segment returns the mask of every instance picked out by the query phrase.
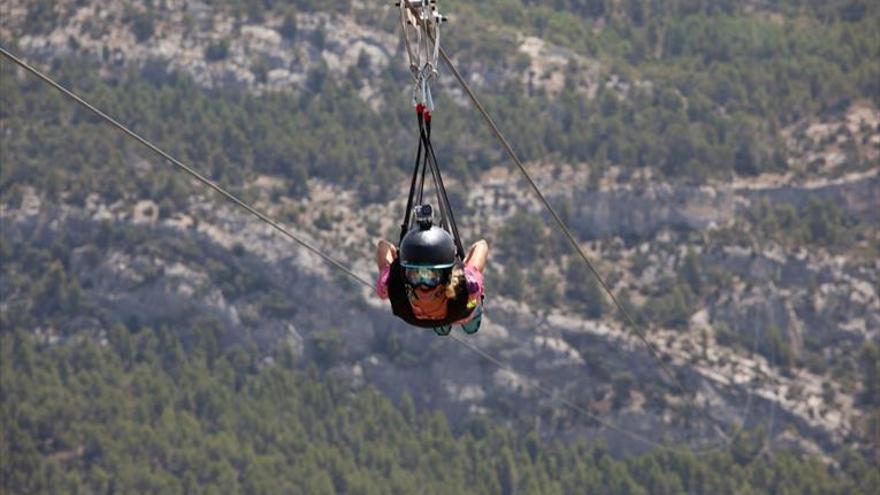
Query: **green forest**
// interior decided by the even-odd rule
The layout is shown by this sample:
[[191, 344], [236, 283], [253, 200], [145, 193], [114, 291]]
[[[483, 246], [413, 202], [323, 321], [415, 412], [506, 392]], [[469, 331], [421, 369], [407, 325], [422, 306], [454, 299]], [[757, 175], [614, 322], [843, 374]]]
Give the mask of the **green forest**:
[[[674, 180], [693, 182], [788, 169], [780, 129], [806, 117], [838, 111], [861, 99], [880, 104], [880, 6], [859, 0], [828, 2], [771, 2], [763, 17], [746, 13], [734, 1], [620, 2], [603, 1], [542, 3], [501, 0], [489, 2], [450, 2], [447, 8], [459, 15], [446, 44], [465, 71], [474, 60], [502, 72], [524, 62], [512, 43], [513, 31], [543, 36], [601, 61], [604, 78], [615, 74], [626, 82], [651, 81], [648, 86], [635, 85], [627, 94], [601, 87], [593, 100], [573, 86], [552, 97], [540, 91], [527, 95], [519, 82], [511, 81], [482, 92], [482, 98], [523, 158], [588, 163], [594, 172], [612, 164], [630, 168], [655, 167]], [[111, 79], [99, 79], [97, 64], [82, 59], [55, 60], [49, 72], [104, 110], [218, 181], [234, 186], [260, 172], [287, 177], [291, 196], [306, 192], [306, 177], [322, 177], [357, 187], [367, 201], [386, 200], [409, 166], [415, 141], [413, 116], [407, 102], [391, 99], [378, 111], [365, 104], [356, 91], [368, 80], [386, 95], [398, 95], [409, 77], [402, 62], [371, 76], [365, 58], [344, 77], [329, 77], [326, 66], [313, 69], [301, 93], [255, 96], [232, 90], [205, 91], [181, 75], [132, 70]], [[0, 197], [6, 197], [17, 186], [32, 184], [50, 193], [63, 190], [74, 203], [93, 191], [111, 199], [127, 193], [144, 192], [173, 201], [181, 194], [162, 172], [131, 184], [123, 164], [127, 151], [120, 137], [29, 78], [3, 77], [0, 95], [0, 120], [5, 121], [5, 165], [0, 172]], [[442, 92], [438, 94], [435, 141], [445, 168], [455, 177], [473, 177], [503, 158], [475, 112], [456, 105]], [[218, 1], [242, 16], [314, 10], [313, 2]], [[472, 25], [486, 16], [504, 28], [492, 36]], [[392, 9], [372, 19], [379, 28], [395, 29]], [[592, 33], [591, 23], [600, 17], [609, 21], [598, 36]], [[343, 13], [353, 8], [348, 2], [333, 2], [333, 9]], [[43, 14], [34, 10], [32, 30], [39, 31]], [[772, 22], [772, 13], [792, 17], [783, 23]], [[0, 67], [4, 74], [14, 73], [5, 59]], [[226, 56], [216, 46], [209, 58]], [[575, 65], [566, 69], [573, 75], [583, 69]], [[61, 171], [56, 165], [64, 157], [68, 163]], [[852, 167], [865, 168], [871, 164], [855, 162]]]
[[[38, 247], [0, 237], [0, 492], [14, 494], [275, 494], [491, 493], [496, 494], [880, 494], [877, 451], [839, 450], [828, 465], [808, 456], [766, 451], [761, 430], [738, 434], [728, 447], [697, 454], [684, 445], [671, 445], [626, 457], [615, 456], [599, 440], [542, 438], [537, 431], [515, 431], [487, 412], [454, 426], [441, 412], [421, 409], [407, 396], [396, 404], [377, 390], [332, 378], [321, 362], [305, 363], [286, 351], [269, 352], [248, 341], [227, 347], [215, 326], [186, 321], [172, 328], [120, 322], [91, 335], [42, 333], [75, 316], [98, 315], [71, 266], [71, 250], [80, 247], [95, 265], [113, 243], [205, 263], [207, 274], [229, 301], [259, 293], [258, 308], [271, 318], [290, 318], [298, 307], [244, 261], [228, 262], [187, 237], [170, 247], [151, 242], [148, 231], [106, 222], [92, 238], [73, 231]], [[858, 101], [880, 106], [880, 3], [869, 0], [552, 0], [447, 1], [441, 6], [451, 19], [445, 45], [462, 70], [514, 75], [531, 61], [515, 47], [519, 34], [537, 36], [599, 63], [603, 80], [618, 76], [630, 89], [600, 88], [593, 99], [571, 83], [554, 95], [527, 88], [516, 77], [498, 77], [481, 90], [481, 98], [524, 160], [566, 162], [596, 175], [615, 165], [626, 172], [654, 168], [663, 180], [692, 184], [790, 171], [782, 129], [813, 118], [839, 114]], [[183, 75], [138, 66], [101, 76], [102, 62], [78, 56], [41, 61], [41, 68], [140, 134], [250, 201], [257, 195], [248, 186], [261, 173], [284, 178], [287, 197], [306, 196], [309, 178], [321, 178], [357, 192], [363, 204], [396, 198], [412, 164], [416, 140], [412, 110], [401, 92], [410, 79], [402, 56], [377, 74], [364, 57], [342, 77], [332, 77], [327, 66], [314, 67], [302, 89], [257, 95], [239, 89], [205, 89]], [[0, 61], [0, 203], [17, 209], [28, 186], [49, 203], [83, 206], [94, 193], [106, 204], [150, 197], [163, 216], [185, 210], [195, 190], [172, 169], [153, 161], [147, 171], [134, 167], [147, 153], [4, 59]], [[497, 259], [511, 266], [491, 289], [545, 311], [566, 298], [576, 301], [570, 309], [595, 320], [611, 310], [583, 265], [567, 259], [560, 275], [579, 282], [566, 285], [529, 265], [543, 242], [554, 256], [568, 248], [552, 242], [541, 216], [522, 212], [498, 232], [499, 245], [512, 246]], [[719, 245], [746, 232], [783, 244], [844, 252], [871, 227], [854, 223], [833, 203], [811, 202], [800, 211], [787, 204], [757, 204], [732, 228], [715, 233]], [[438, 90], [434, 138], [445, 173], [466, 183], [505, 158], [476, 113]], [[283, 16], [282, 36], [293, 42], [313, 43], [296, 24], [296, 13], [320, 11], [355, 15], [388, 31], [395, 29], [394, 8], [365, 8], [352, 1], [205, 0], [251, 24], [272, 16]], [[681, 330], [709, 288], [728, 282], [689, 253], [679, 277], [660, 279], [637, 318]], [[867, 435], [880, 433], [880, 346], [866, 341], [851, 373], [864, 389], [856, 400], [873, 410]], [[825, 372], [819, 344], [806, 342], [808, 362], [799, 363], [781, 341], [755, 351], [787, 368], [796, 364]], [[66, 13], [48, 0], [28, 1], [27, 30], [47, 34]], [[155, 37], [158, 14], [131, 12], [124, 18], [140, 43]], [[358, 91], [369, 82], [387, 97], [379, 110], [365, 104]], [[228, 40], [218, 40], [205, 50], [209, 62], [228, 58]], [[717, 336], [722, 345], [743, 346], [742, 337], [720, 328]], [[335, 349], [331, 328], [308, 343]], [[877, 166], [850, 158], [844, 172]], [[16, 40], [0, 39], [0, 44], [18, 54]], [[578, 75], [586, 69], [571, 63], [566, 74]], [[633, 375], [614, 374], [625, 387]], [[144, 1], [160, 13], [164, 2]], [[242, 245], [234, 256], [247, 260]]]
[[872, 494], [880, 490], [880, 477], [868, 460], [846, 450], [839, 453], [836, 468], [784, 453], [764, 455], [759, 432], [739, 436], [729, 448], [697, 455], [684, 448], [664, 448], [624, 459], [614, 458], [602, 444], [583, 440], [545, 442], [535, 432], [518, 434], [494, 423], [491, 416], [476, 416], [455, 432], [441, 413], [417, 409], [407, 396], [397, 406], [370, 387], [356, 389], [321, 374], [314, 368], [303, 370], [288, 351], [263, 358], [245, 347], [219, 348], [210, 330], [201, 330], [199, 342], [186, 348], [172, 331], [116, 327], [100, 343], [83, 337], [61, 347], [42, 344], [25, 332], [4, 332], [0, 337], [0, 402], [4, 423], [0, 440], [0, 473], [7, 493], [50, 494], [147, 493], [178, 494], [370, 494], [453, 493], [542, 494], [599, 493], [660, 495], [685, 493], [728, 494]]

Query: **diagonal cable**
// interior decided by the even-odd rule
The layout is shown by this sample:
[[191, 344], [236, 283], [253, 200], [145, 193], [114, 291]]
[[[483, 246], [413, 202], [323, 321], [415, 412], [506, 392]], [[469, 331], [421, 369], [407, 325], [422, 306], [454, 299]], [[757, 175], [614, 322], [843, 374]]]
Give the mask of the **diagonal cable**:
[[[535, 194], [551, 215], [561, 231], [588, 267], [596, 279], [625, 319], [630, 329], [642, 343], [670, 380], [676, 384], [677, 388], [691, 401], [689, 394], [677, 376], [671, 369], [659, 356], [656, 346], [648, 340], [647, 336], [616, 296], [559, 215], [541, 191], [508, 141], [461, 74], [454, 65], [444, 49], [440, 46], [440, 55], [460, 85], [517, 167]], [[714, 423], [714, 418], [703, 408], [698, 408]], [[727, 436], [724, 432], [720, 432], [723, 436]]]
[[[217, 184], [178, 160], [89, 103], [51, 78], [12, 54], [0, 45], [0, 53], [15, 63], [115, 127], [129, 137], [135, 140], [218, 193], [226, 199], [247, 211], [298, 244], [320, 257], [333, 266], [368, 288], [372, 288], [372, 283], [292, 233], [284, 227], [261, 212], [255, 209]], [[656, 448], [670, 448], [646, 437], [619, 427], [565, 398], [560, 398], [562, 403], [573, 410], [590, 418], [605, 427]], [[487, 352], [453, 334], [452, 339], [489, 361], [501, 369], [511, 372], [515, 372], [512, 368]], [[551, 397], [555, 397], [555, 392], [537, 382], [536, 388]]]
[[346, 273], [370, 288], [372, 284], [367, 279], [355, 273], [343, 264], [322, 252], [316, 247], [297, 236], [280, 224], [254, 208], [189, 166], [181, 162], [105, 113], [92, 105], [79, 96], [58, 83], [29, 64], [10, 53], [4, 48], [0, 46], [0, 53], [12, 61], [113, 126], [197, 180], [215, 191], [228, 200], [247, 211], [279, 232], [321, 258], [338, 269]]
[[[645, 444], [651, 447], [676, 451], [681, 449], [671, 448], [641, 435], [620, 427], [599, 416], [570, 400], [564, 397], [558, 397], [556, 393], [548, 387], [543, 385], [539, 381], [535, 381], [534, 386], [550, 398], [555, 398], [574, 411], [589, 418], [608, 429], [629, 437]], [[458, 343], [468, 348], [475, 353], [494, 364], [499, 368], [510, 373], [517, 374], [515, 370], [510, 366], [505, 364], [490, 354], [457, 335], [451, 334], [449, 336]]]

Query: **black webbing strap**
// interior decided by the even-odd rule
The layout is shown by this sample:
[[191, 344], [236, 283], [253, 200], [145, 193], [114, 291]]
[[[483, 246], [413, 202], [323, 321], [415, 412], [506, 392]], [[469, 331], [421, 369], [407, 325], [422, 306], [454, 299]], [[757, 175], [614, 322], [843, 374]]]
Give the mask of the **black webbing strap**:
[[[419, 142], [417, 154], [408, 198], [403, 221], [401, 225], [401, 230], [398, 244], [402, 241], [409, 229], [411, 211], [414, 206], [414, 197], [416, 193], [416, 185], [418, 181], [419, 174], [422, 163], [422, 158], [423, 142], [420, 138]], [[419, 113], [418, 117], [421, 128], [422, 115]], [[424, 177], [422, 177], [421, 185], [420, 188], [423, 188], [424, 182]]]
[[445, 202], [445, 197], [441, 193], [440, 187], [437, 185], [443, 183], [439, 175], [439, 170], [436, 165], [436, 160], [432, 160], [430, 155], [427, 150], [432, 146], [430, 139], [431, 133], [430, 119], [425, 119], [424, 127], [420, 127], [420, 135], [425, 138], [425, 159], [426, 167], [429, 168], [435, 185], [435, 192], [440, 211], [441, 221], [441, 227], [449, 232], [450, 226], [448, 212], [448, 202]]
[[430, 119], [425, 119], [422, 112], [417, 112], [420, 137], [416, 159], [411, 181], [411, 185], [403, 221], [401, 225], [400, 243], [409, 230], [411, 222], [411, 213], [415, 204], [422, 204], [426, 176], [430, 173], [434, 182], [438, 205], [441, 217], [441, 226], [452, 233], [456, 247], [458, 257], [464, 261], [465, 254], [457, 226], [445, 188], [430, 138], [431, 130]]
[[[417, 197], [416, 204], [424, 204], [423, 197], [425, 181], [428, 171], [427, 151], [426, 149], [423, 157], [423, 161], [421, 164], [420, 174], [421, 172], [420, 183], [417, 192]], [[422, 140], [420, 134], [420, 146], [423, 146], [424, 141]]]
[[[430, 138], [431, 125], [429, 120], [426, 124], [426, 128], [422, 132], [425, 137], [426, 158], [429, 158], [433, 173], [438, 194], [438, 201], [441, 205], [441, 215], [445, 217], [448, 216], [448, 226], [444, 226], [451, 229], [459, 257], [463, 262], [465, 254], [455, 219], [442, 178], [442, 176]], [[444, 218], [444, 224], [447, 219]]]

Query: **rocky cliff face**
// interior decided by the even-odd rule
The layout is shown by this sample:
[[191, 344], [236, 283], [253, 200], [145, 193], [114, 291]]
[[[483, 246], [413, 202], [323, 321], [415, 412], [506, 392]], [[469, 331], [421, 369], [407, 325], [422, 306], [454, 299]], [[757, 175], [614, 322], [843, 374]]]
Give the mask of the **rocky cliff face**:
[[[397, 28], [396, 11], [391, 5], [355, 5], [355, 15], [340, 15], [327, 12], [299, 12], [285, 17], [269, 15], [251, 19], [197, 0], [167, 0], [158, 5], [131, 0], [106, 2], [57, 2], [42, 14], [49, 19], [37, 25], [25, 0], [11, 0], [0, 24], [0, 38], [14, 41], [23, 52], [36, 59], [76, 55], [100, 61], [111, 70], [139, 69], [148, 78], [166, 78], [174, 74], [184, 74], [206, 88], [239, 88], [261, 93], [276, 91], [310, 91], [309, 74], [315, 70], [326, 70], [328, 77], [343, 78], [356, 68], [363, 100], [377, 109], [387, 96], [379, 92], [380, 79], [389, 67], [398, 64], [405, 70]], [[456, 60], [470, 73], [473, 86], [499, 85], [508, 80], [520, 80], [528, 92], [542, 91], [556, 95], [568, 83], [592, 98], [601, 84], [625, 94], [631, 86], [615, 77], [605, 83], [600, 63], [533, 37], [505, 35], [523, 57], [516, 65]], [[464, 94], [447, 79], [437, 83], [463, 105], [467, 104]]]
[[[76, 232], [71, 264], [88, 298], [100, 311], [68, 322], [66, 328], [42, 329], [52, 339], [83, 333], [99, 336], [113, 322], [147, 326], [174, 325], [176, 329], [211, 321], [226, 343], [252, 341], [267, 351], [286, 345], [305, 363], [314, 361], [357, 384], [372, 384], [396, 398], [406, 391], [422, 405], [443, 408], [453, 418], [464, 420], [473, 412], [485, 412], [518, 424], [539, 421], [546, 435], [586, 434], [604, 436], [617, 451], [639, 451], [649, 446], [615, 427], [647, 437], [691, 438], [700, 429], [703, 445], [722, 445], [726, 437], [717, 433], [738, 424], [761, 428], [773, 437], [795, 424], [803, 438], [826, 450], [856, 440], [860, 412], [853, 399], [854, 390], [824, 374], [795, 366], [772, 348], [784, 342], [796, 358], [804, 352], [805, 340], [824, 348], [828, 358], [845, 356], [880, 329], [880, 304], [872, 281], [880, 268], [876, 264], [855, 270], [820, 256], [732, 247], [704, 248], [702, 262], [740, 280], [709, 299], [709, 305], [693, 315], [686, 330], [654, 328], [649, 337], [662, 359], [671, 363], [718, 423], [716, 433], [700, 419], [682, 420], [695, 414], [629, 329], [612, 318], [599, 321], [585, 319], [562, 306], [549, 312], [533, 310], [520, 302], [490, 294], [484, 329], [467, 343], [499, 360], [493, 364], [464, 346], [403, 325], [369, 291], [334, 274], [316, 257], [296, 250], [264, 226], [228, 207], [216, 209], [209, 202], [193, 203], [188, 213], [199, 222], [178, 216], [161, 220], [143, 216], [144, 204], [110, 206], [97, 203], [86, 210], [45, 205], [35, 196], [26, 196], [23, 207], [3, 209], [4, 232], [10, 242], [43, 245]], [[600, 242], [599, 258], [643, 256], [664, 271], [680, 265], [679, 243], [645, 234], [638, 247], [616, 249], [614, 243]], [[103, 246], [96, 240], [108, 220], [119, 228], [141, 230], [151, 241], [140, 245], [120, 241]], [[331, 232], [308, 228], [298, 231], [332, 253], [338, 251], [338, 238]], [[362, 254], [353, 265], [368, 280], [374, 275], [369, 264], [370, 237], [354, 236]], [[251, 291], [241, 295], [224, 287], [222, 279], [238, 274], [252, 276]], [[687, 196], [691, 189], [645, 203], [657, 211], [688, 207], [667, 200]], [[648, 287], [663, 275], [639, 278], [626, 272], [617, 286]], [[390, 218], [402, 205], [394, 204], [361, 213]], [[569, 403], [616, 426], [610, 428], [585, 420]], [[353, 196], [337, 195], [337, 208], [355, 212]], [[623, 224], [605, 223], [607, 229], [627, 228]]]
[[[94, 2], [90, 3], [60, 2], [53, 7], [55, 15], [62, 18], [50, 27], [49, 32], [36, 31], [28, 22], [27, 2], [11, 1], [0, 33], [5, 38], [15, 39], [20, 48], [33, 56], [46, 57], [75, 53], [103, 61], [112, 67], [144, 69], [148, 73], [159, 77], [179, 71], [206, 87], [236, 87], [260, 91], [304, 88], [308, 71], [324, 63], [332, 75], [341, 77], [363, 57], [376, 72], [387, 66], [396, 48], [398, 38], [392, 33], [366, 28], [352, 18], [322, 14], [297, 14], [289, 26], [282, 18], [265, 18], [258, 21], [241, 19], [199, 1], [166, 2], [159, 9], [137, 2]], [[151, 16], [147, 26], [140, 26], [138, 20], [148, 9]]]
[[[805, 163], [791, 175], [695, 186], [658, 181], [649, 171], [624, 178], [620, 169], [590, 174], [587, 167], [558, 164], [528, 164], [539, 183], [566, 217], [617, 293], [626, 293], [658, 353], [714, 420], [707, 423], [611, 310], [599, 321], [583, 317], [571, 302], [561, 297], [550, 307], [536, 307], [490, 292], [483, 330], [467, 342], [498, 360], [494, 363], [457, 342], [404, 326], [367, 290], [341, 278], [315, 257], [294, 247], [258, 222], [213, 200], [195, 195], [184, 211], [163, 215], [147, 197], [111, 202], [92, 196], [84, 207], [51, 202], [42, 191], [29, 191], [19, 204], [0, 205], [5, 241], [46, 247], [60, 237], [71, 243], [70, 266], [93, 309], [57, 328], [34, 329], [53, 343], [81, 333], [100, 337], [110, 324], [185, 327], [209, 320], [225, 343], [249, 341], [265, 351], [285, 345], [305, 363], [316, 363], [354, 383], [376, 385], [394, 398], [408, 392], [422, 405], [442, 408], [459, 421], [479, 412], [516, 424], [536, 425], [547, 436], [585, 435], [605, 437], [617, 451], [648, 449], [643, 439], [701, 440], [703, 446], [724, 445], [736, 424], [761, 428], [782, 446], [791, 444], [785, 430], [793, 426], [804, 444], [826, 451], [867, 441], [857, 427], [865, 414], [855, 399], [860, 387], [846, 372], [860, 343], [880, 337], [879, 262], [877, 258], [880, 175], [876, 160], [880, 133], [876, 108], [859, 103], [825, 127], [801, 126], [788, 132], [794, 159]], [[206, 87], [232, 86], [254, 91], [308, 91], [307, 74], [321, 64], [336, 77], [357, 66], [374, 76], [399, 59], [396, 34], [363, 25], [355, 17], [297, 13], [294, 28], [283, 17], [241, 21], [199, 2], [164, 2], [162, 21], [143, 33], [133, 27], [141, 3], [57, 3], [54, 10], [66, 20], [47, 32], [30, 31], [24, 2], [11, 0], [0, 24], [0, 38], [13, 39], [27, 55], [43, 60], [76, 52], [102, 61], [107, 73], [133, 67], [157, 78], [178, 70]], [[404, 203], [361, 204], [356, 193], [313, 179], [306, 199], [285, 198], [271, 192], [279, 178], [259, 177], [253, 181], [260, 207], [277, 216], [282, 205], [299, 210], [297, 231], [330, 253], [351, 252], [351, 266], [367, 279], [373, 278], [372, 251], [375, 238], [393, 230]], [[462, 220], [465, 238], [488, 237], [493, 244], [489, 283], [507, 275], [515, 262], [506, 257], [500, 234], [515, 212], [541, 212], [513, 173], [500, 167], [489, 171], [462, 196], [470, 220]], [[814, 200], [832, 202], [860, 229], [852, 244], [865, 245], [866, 257], [764, 237], [752, 212], [760, 203], [791, 205], [799, 215]], [[531, 56], [531, 67], [509, 72], [472, 67], [475, 81], [503, 77], [520, 78], [551, 93], [574, 54], [525, 37], [519, 48]], [[695, 305], [687, 307], [683, 325], [654, 321], [667, 282], [679, 279], [690, 263], [702, 268], [690, 283]], [[835, 132], [857, 134], [865, 164], [858, 173], [834, 175], [839, 140], [822, 138]], [[548, 276], [566, 272], [567, 253], [525, 269]], [[598, 67], [585, 59], [578, 61], [586, 66], [579, 83], [587, 94], [594, 94]], [[383, 104], [368, 76], [361, 94], [367, 102]], [[339, 219], [329, 226], [315, 227], [321, 211]], [[132, 236], [106, 240], [105, 225]], [[809, 167], [832, 168], [818, 180]]]

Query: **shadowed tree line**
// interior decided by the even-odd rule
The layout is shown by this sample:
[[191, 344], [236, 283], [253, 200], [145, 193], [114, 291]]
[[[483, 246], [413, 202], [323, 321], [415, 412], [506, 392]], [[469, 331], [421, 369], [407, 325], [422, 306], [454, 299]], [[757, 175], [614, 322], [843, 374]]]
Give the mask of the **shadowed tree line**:
[[212, 344], [211, 328], [193, 330], [202, 337], [186, 347], [171, 331], [144, 328], [133, 331], [118, 325], [107, 330], [105, 342], [78, 338], [53, 347], [37, 343], [33, 336], [19, 331], [0, 334], [0, 404], [4, 418], [0, 447], [0, 474], [8, 493], [246, 493], [371, 494], [394, 493], [611, 493], [615, 494], [738, 493], [845, 494], [876, 493], [880, 479], [867, 460], [850, 451], [841, 452], [839, 470], [789, 454], [774, 454], [755, 460], [762, 444], [759, 432], [742, 436], [727, 450], [699, 456], [681, 451], [659, 450], [622, 460], [612, 457], [600, 443], [577, 441], [568, 444], [544, 442], [533, 433], [519, 434], [493, 423], [491, 416], [476, 416], [460, 431], [453, 431], [441, 413], [417, 409], [407, 396], [397, 406], [371, 388], [357, 389], [299, 367], [292, 353], [283, 350], [267, 357], [246, 347], [223, 348]]

